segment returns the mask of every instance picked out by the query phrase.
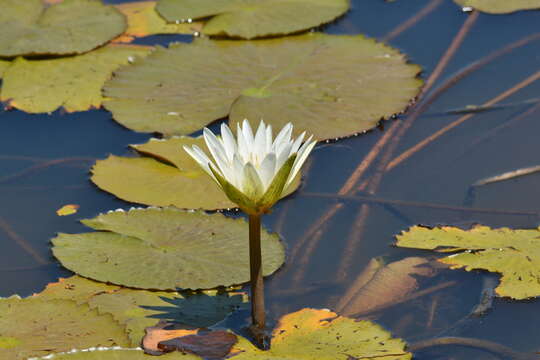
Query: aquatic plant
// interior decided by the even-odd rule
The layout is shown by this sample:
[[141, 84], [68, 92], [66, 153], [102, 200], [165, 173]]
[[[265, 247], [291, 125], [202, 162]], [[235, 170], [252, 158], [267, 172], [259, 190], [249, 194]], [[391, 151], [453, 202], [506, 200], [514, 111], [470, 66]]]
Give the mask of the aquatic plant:
[[[261, 120], [255, 136], [248, 121], [244, 120], [242, 126], [237, 125], [237, 141], [226, 124], [221, 124], [221, 138], [216, 137], [209, 129], [204, 128], [204, 138], [214, 162], [196, 145], [183, 147], [215, 181], [231, 201], [237, 204], [249, 217], [249, 235], [252, 315], [253, 329], [256, 338], [264, 332], [265, 322], [261, 242], [261, 215], [270, 211], [271, 207], [284, 196], [316, 143], [311, 135], [303, 144], [305, 132], [295, 139], [291, 138], [293, 127], [290, 123], [283, 127], [274, 140], [271, 125], [267, 125]], [[258, 343], [266, 348], [264, 339]]]

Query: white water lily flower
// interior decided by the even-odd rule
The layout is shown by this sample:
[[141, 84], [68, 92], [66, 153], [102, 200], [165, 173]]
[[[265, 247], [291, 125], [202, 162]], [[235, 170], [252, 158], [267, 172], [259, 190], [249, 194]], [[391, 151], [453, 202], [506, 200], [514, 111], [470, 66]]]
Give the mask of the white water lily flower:
[[244, 120], [242, 126], [237, 125], [237, 141], [227, 125], [221, 124], [221, 138], [216, 137], [209, 129], [204, 128], [204, 139], [214, 161], [210, 160], [208, 156], [197, 146], [190, 147], [184, 146], [185, 151], [198, 162], [203, 169], [210, 175], [223, 190], [230, 200], [236, 203], [246, 212], [252, 214], [260, 214], [267, 211], [272, 205], [289, 192], [291, 186], [301, 167], [314, 147], [316, 142], [311, 135], [303, 144], [305, 132], [295, 139], [291, 138], [293, 128], [292, 124], [287, 123], [273, 141], [272, 127], [261, 121], [259, 126], [254, 136], [248, 121]]

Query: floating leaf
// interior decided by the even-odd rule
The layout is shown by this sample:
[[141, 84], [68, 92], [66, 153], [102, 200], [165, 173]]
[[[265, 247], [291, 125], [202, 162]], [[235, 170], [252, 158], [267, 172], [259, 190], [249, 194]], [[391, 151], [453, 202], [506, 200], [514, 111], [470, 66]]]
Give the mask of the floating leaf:
[[[126, 349], [100, 349], [94, 348], [90, 350], [86, 349], [55, 354], [52, 359], [57, 360], [152, 360], [152, 356], [146, 355], [140, 348]], [[201, 358], [194, 355], [177, 352], [160, 356], [158, 360], [201, 360]], [[31, 360], [50, 360], [50, 357], [43, 357], [41, 358], [35, 358]]]
[[184, 336], [196, 334], [198, 330], [196, 329], [184, 329], [182, 328], [178, 329], [165, 322], [160, 322], [155, 326], [149, 327], [145, 329], [146, 333], [142, 341], [142, 345], [146, 352], [150, 354], [160, 355], [163, 352], [158, 348], [159, 342]]
[[426, 259], [418, 257], [408, 257], [408, 258], [385, 265], [379, 260], [373, 259], [368, 265], [355, 282], [360, 286], [345, 294], [343, 303], [338, 304], [338, 311], [341, 315], [348, 316], [359, 316], [388, 306], [411, 293], [418, 288], [418, 283], [415, 276], [433, 276], [434, 272]]
[[78, 304], [88, 303], [94, 296], [110, 293], [114, 293], [122, 288], [115, 285], [111, 285], [87, 279], [77, 276], [73, 276], [69, 278], [62, 278], [57, 282], [48, 284], [42, 292], [33, 295], [42, 300], [56, 300], [61, 299], [74, 301]]
[[413, 355], [405, 351], [405, 344], [402, 340], [392, 338], [390, 334], [377, 325], [369, 321], [360, 321], [340, 316], [328, 310], [304, 309], [297, 312], [283, 316], [273, 334], [271, 350], [262, 351], [245, 339], [239, 337], [239, 342], [233, 349], [232, 354], [236, 353], [231, 359], [239, 360], [250, 359], [279, 360], [314, 359], [320, 360], [359, 359], [401, 360], [411, 359]]
[[139, 2], [131, 2], [116, 5], [116, 8], [126, 16], [128, 24], [126, 31], [120, 38], [115, 39], [115, 42], [131, 42], [137, 37], [142, 37], [157, 34], [192, 34], [196, 32], [200, 32], [202, 28], [202, 22], [192, 22], [188, 23], [172, 24], [168, 23], [155, 11], [156, 1], [141, 1]]
[[230, 351], [232, 347], [237, 341], [237, 336], [227, 331], [221, 330], [213, 330], [209, 331], [202, 331], [195, 334], [178, 337], [158, 343], [158, 347], [166, 353], [168, 352], [177, 351], [194, 354], [200, 356], [205, 359], [223, 359]]
[[8, 102], [12, 106], [30, 113], [51, 112], [61, 107], [69, 112], [86, 110], [100, 107], [102, 102], [101, 88], [106, 80], [111, 77], [113, 71], [121, 65], [133, 62], [137, 58], [146, 56], [154, 48], [145, 46], [123, 45], [111, 45], [83, 55], [56, 59], [29, 60], [22, 58], [17, 58], [4, 74], [2, 88], [0, 94], [0, 100]]
[[80, 206], [76, 204], [68, 204], [63, 206], [59, 209], [56, 212], [58, 216], [66, 216], [76, 214]]
[[[133, 209], [128, 212], [112, 212], [82, 222], [94, 229], [107, 231], [78, 234], [59, 234], [53, 241], [53, 253], [65, 267], [83, 276], [105, 282], [139, 288], [170, 290], [181, 288], [198, 289], [244, 283], [249, 280], [248, 227], [245, 219], [230, 219], [218, 213], [210, 215], [200, 212], [183, 211], [171, 208], [161, 209], [151, 208], [149, 209]], [[284, 248], [277, 235], [263, 232], [262, 239], [263, 263], [263, 271], [265, 275], [270, 275], [280, 267], [284, 260]]]
[[42, 300], [61, 299], [67, 299], [75, 301], [79, 304], [87, 303], [90, 307], [98, 309], [99, 313], [109, 313], [125, 328], [133, 346], [138, 346], [144, 335], [144, 329], [155, 324], [156, 318], [160, 318], [195, 327], [204, 327], [212, 325], [222, 320], [246, 300], [245, 293], [237, 293], [217, 292], [211, 290], [186, 297], [176, 292], [167, 292], [136, 290], [98, 282], [77, 276], [73, 276], [48, 285], [44, 291], [34, 296]]
[[4, 60], [0, 60], [0, 77], [1, 79], [4, 73], [11, 64], [11, 62], [9, 61]]
[[122, 33], [126, 27], [125, 17], [113, 7], [104, 5], [98, 0], [66, 0], [48, 7], [40, 0], [0, 0], [0, 27], [2, 31], [0, 38], [0, 57], [12, 57], [22, 55], [63, 55], [84, 53], [104, 44]]
[[158, 131], [165, 134], [189, 134], [216, 120], [229, 115], [233, 123], [247, 118], [256, 123], [262, 118], [279, 130], [288, 122], [292, 122], [297, 135], [303, 131], [314, 134], [319, 140], [346, 136], [373, 128], [381, 119], [403, 111], [416, 94], [422, 82], [415, 77], [420, 70], [418, 66], [407, 64], [404, 56], [395, 49], [362, 36], [340, 36], [312, 33], [299, 36], [257, 41], [214, 41], [198, 37], [192, 44], [172, 44], [169, 49], [160, 48], [144, 60], [132, 66], [122, 68], [115, 73], [115, 77], [105, 84], [104, 93], [109, 99], [103, 105], [113, 113], [115, 120], [136, 131], [151, 132]]
[[287, 34], [309, 29], [332, 21], [346, 12], [350, 6], [348, 0], [217, 0], [159, 0], [156, 10], [169, 22], [182, 21], [189, 19], [199, 19], [212, 17], [204, 24], [203, 33], [207, 35], [225, 35], [249, 39], [262, 36]]
[[484, 12], [494, 14], [500, 14], [509, 13], [522, 10], [540, 9], [540, 0], [454, 0], [457, 4], [464, 8], [468, 7]]
[[78, 305], [72, 300], [54, 300], [44, 301], [37, 298], [19, 299], [12, 298], [0, 300], [0, 342], [5, 346], [0, 346], [0, 358], [12, 360], [26, 359], [31, 356], [43, 356], [53, 352], [60, 352], [76, 348], [86, 348], [94, 346], [128, 346], [129, 342], [122, 327], [108, 314], [100, 314], [95, 310], [90, 309], [88, 305]]
[[540, 276], [540, 229], [527, 230], [503, 228], [494, 229], [484, 226], [477, 226], [469, 230], [462, 230], [458, 228], [450, 227], [428, 228], [419, 226], [415, 226], [397, 236], [397, 246], [412, 248], [427, 249], [445, 253], [452, 252], [453, 254], [439, 260], [444, 263], [452, 265], [452, 268], [463, 268], [468, 271], [475, 269], [481, 269], [502, 274], [500, 285], [495, 289], [498, 295], [518, 299], [523, 299], [540, 296], [540, 284], [538, 280]]
[[[196, 145], [207, 151], [203, 138], [177, 137], [164, 140], [152, 139], [144, 144], [131, 146], [141, 153], [156, 158], [132, 158], [112, 156], [104, 160], [97, 161], [92, 170], [92, 181], [101, 189], [107, 191], [124, 200], [148, 205], [161, 206], [173, 205], [179, 208], [203, 209], [210, 210], [232, 208], [236, 207], [215, 183], [183, 149], [183, 145]], [[295, 181], [292, 191], [296, 190], [300, 184], [300, 176]]]

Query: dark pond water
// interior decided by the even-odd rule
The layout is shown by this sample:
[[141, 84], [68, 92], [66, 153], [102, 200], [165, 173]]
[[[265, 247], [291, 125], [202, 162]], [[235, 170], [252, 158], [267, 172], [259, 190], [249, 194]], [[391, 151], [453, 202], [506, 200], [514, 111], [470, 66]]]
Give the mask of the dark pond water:
[[[539, 225], [540, 203], [540, 173], [480, 187], [472, 193], [470, 185], [479, 179], [524, 167], [540, 165], [540, 111], [531, 104], [520, 104], [477, 114], [387, 173], [374, 197], [378, 199], [407, 201], [407, 204], [369, 202], [369, 214], [358, 235], [353, 232], [354, 252], [346, 245], [358, 221], [357, 217], [363, 203], [345, 198], [342, 209], [325, 225], [323, 234], [310, 253], [304, 246], [295, 257], [288, 257], [286, 266], [267, 281], [269, 308], [273, 317], [304, 307], [332, 307], [372, 257], [383, 256], [388, 262], [412, 256], [430, 256], [427, 252], [393, 248], [394, 235], [414, 224], [451, 224], [466, 227], [475, 222], [495, 227], [535, 228]], [[92, 159], [105, 158], [108, 154], [127, 155], [127, 144], [146, 142], [150, 135], [129, 131], [116, 124], [107, 111], [95, 110], [82, 113], [29, 115], [18, 111], [0, 112], [4, 128], [0, 135], [0, 192], [4, 204], [0, 209], [1, 273], [0, 296], [27, 295], [41, 290], [47, 283], [69, 274], [51, 256], [49, 240], [58, 232], [82, 232], [86, 229], [76, 221], [115, 208], [127, 208], [133, 206], [99, 190], [88, 180]], [[537, 325], [540, 321], [540, 302], [536, 300], [516, 302], [497, 298], [486, 315], [460, 323], [479, 301], [483, 285], [493, 276], [483, 272], [441, 271], [436, 277], [422, 280], [420, 290], [452, 281], [453, 285], [375, 313], [370, 317], [409, 342], [441, 336], [459, 336], [486, 339], [523, 351], [540, 351]], [[272, 214], [264, 218], [265, 228], [280, 232], [290, 252], [314, 222], [337, 201], [335, 197], [322, 197], [315, 194], [335, 194], [373, 146], [387, 131], [391, 122], [385, 122], [384, 127], [359, 136], [319, 146], [314, 153], [301, 190], [277, 206]], [[538, 71], [540, 67], [540, 39], [518, 48], [474, 72], [443, 93], [417, 120], [398, 145], [397, 155], [463, 115], [447, 114], [448, 110], [484, 103]], [[481, 14], [437, 82], [435, 88], [462, 68], [513, 42], [540, 31], [540, 11], [532, 11], [500, 16]], [[388, 42], [424, 68], [423, 77], [429, 76], [467, 17], [451, 0], [445, 0], [423, 19]], [[382, 40], [399, 25], [416, 14], [429, 2], [425, 0], [401, 0], [389, 3], [380, 0], [355, 1], [350, 13], [322, 30], [334, 34], [365, 34]], [[482, 351], [452, 346], [416, 352], [415, 359], [495, 359], [499, 357]], [[507, 98], [501, 103], [517, 103], [540, 97], [540, 81], [536, 81]], [[147, 44], [189, 41], [187, 36], [156, 36], [138, 41]], [[54, 212], [66, 203], [81, 204], [76, 216], [58, 217]], [[427, 203], [449, 206], [496, 209], [500, 212], [478, 212], [428, 207]], [[352, 259], [343, 279], [339, 276], [344, 258]], [[47, 167], [31, 167], [45, 160], [62, 160]], [[497, 132], [492, 130], [504, 124], [508, 125]], [[518, 216], [511, 211], [530, 212]]]

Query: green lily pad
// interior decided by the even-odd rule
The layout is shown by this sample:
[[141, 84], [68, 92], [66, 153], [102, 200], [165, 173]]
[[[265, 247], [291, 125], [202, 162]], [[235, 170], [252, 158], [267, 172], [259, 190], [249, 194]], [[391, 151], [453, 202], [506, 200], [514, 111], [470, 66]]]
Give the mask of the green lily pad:
[[145, 333], [144, 329], [156, 324], [157, 319], [168, 319], [188, 325], [198, 327], [204, 327], [212, 325], [222, 320], [246, 300], [242, 294], [238, 294], [230, 296], [226, 293], [210, 295], [206, 294], [196, 295], [192, 301], [190, 296], [186, 298], [175, 292], [160, 292], [128, 289], [124, 288], [114, 293], [104, 294], [93, 297], [88, 304], [93, 307], [97, 307], [100, 312], [110, 313], [117, 321], [126, 326], [127, 332], [133, 346], [138, 346]]
[[241, 337], [231, 352], [231, 359], [240, 360], [262, 359], [267, 360], [310, 360], [314, 359], [321, 360], [373, 359], [378, 360], [407, 360], [412, 358], [412, 354], [405, 351], [405, 344], [402, 340], [393, 338], [378, 325], [369, 321], [360, 321], [340, 316], [328, 310], [303, 309], [297, 312], [286, 315], [280, 319], [278, 326], [273, 330], [272, 345], [269, 351], [263, 351], [257, 348], [249, 341]]
[[[84, 224], [94, 229], [104, 231], [79, 234], [59, 234], [53, 241], [53, 253], [65, 267], [83, 276], [100, 281], [137, 288], [165, 290], [188, 289], [205, 289], [243, 283], [249, 281], [248, 225], [244, 219], [232, 219], [218, 213], [210, 215], [202, 212], [184, 211], [171, 208], [150, 208], [148, 209], [133, 209], [128, 212], [119, 211], [107, 213], [90, 220], [83, 220]], [[284, 262], [284, 248], [278, 236], [262, 231], [263, 275], [269, 275], [276, 271]]]
[[70, 112], [87, 110], [91, 108], [99, 108], [103, 100], [101, 93], [101, 88], [106, 80], [110, 78], [114, 70], [121, 66], [132, 62], [149, 54], [153, 48], [145, 46], [123, 45], [111, 45], [83, 55], [54, 59], [30, 60], [18, 57], [9, 68], [7, 68], [3, 76], [3, 83], [0, 95], [0, 100], [7, 102], [12, 106], [30, 113], [51, 112], [61, 107]]
[[0, 77], [1, 79], [3, 75], [6, 70], [11, 64], [11, 62], [9, 61], [4, 60], [0, 60]]
[[343, 14], [350, 8], [349, 0], [199, 0], [159, 0], [156, 9], [168, 22], [183, 21], [190, 19], [200, 19], [212, 17], [204, 24], [203, 33], [207, 35], [226, 35], [248, 39], [265, 36], [287, 34], [309, 29], [332, 21]]
[[433, 250], [439, 252], [453, 254], [438, 260], [444, 263], [452, 265], [452, 268], [463, 268], [468, 271], [475, 269], [481, 269], [502, 274], [501, 283], [495, 290], [498, 295], [519, 299], [525, 299], [540, 296], [540, 237], [540, 229], [530, 229], [532, 230], [502, 228], [494, 229], [484, 226], [477, 226], [469, 230], [463, 230], [452, 227], [428, 228], [419, 226], [415, 226], [397, 236], [397, 246]]
[[[63, 353], [54, 354], [54, 360], [152, 360], [153, 357], [144, 353], [144, 351], [139, 348], [134, 348], [132, 349], [110, 349], [106, 350], [100, 349], [92, 349], [92, 351], [82, 350]], [[174, 353], [165, 354], [159, 357], [159, 360], [201, 360], [201, 358], [196, 355], [178, 352], [172, 352]], [[50, 358], [43, 357], [32, 359], [33, 360], [49, 360]]]
[[493, 14], [501, 14], [510, 13], [522, 10], [540, 9], [540, 0], [453, 0], [462, 7], [469, 7], [478, 10], [482, 12]]
[[111, 6], [105, 6], [100, 0], [65, 0], [60, 3], [48, 6], [40, 0], [0, 0], [0, 27], [2, 31], [0, 38], [0, 57], [11, 57], [23, 55], [63, 55], [84, 53], [104, 44], [124, 32], [126, 28], [126, 19], [118, 10]]
[[167, 23], [155, 10], [156, 5], [156, 1], [138, 1], [119, 4], [115, 6], [118, 10], [126, 16], [128, 23], [128, 27], [125, 32], [121, 37], [114, 40], [116, 42], [132, 42], [134, 38], [147, 36], [157, 34], [193, 34], [201, 31], [203, 23], [199, 22], [192, 22], [188, 23], [172, 24]]
[[311, 33], [305, 35], [259, 41], [214, 41], [198, 37], [192, 44], [174, 44], [168, 49], [159, 48], [145, 59], [132, 66], [122, 68], [115, 73], [115, 77], [104, 85], [104, 95], [111, 99], [104, 102], [104, 106], [113, 113], [114, 119], [130, 129], [145, 132], [159, 132], [169, 135], [189, 134], [216, 120], [228, 116], [234, 123], [249, 118], [255, 126], [261, 118], [280, 130], [288, 121], [293, 123], [296, 136], [303, 131], [313, 134], [318, 140], [343, 137], [371, 129], [382, 119], [403, 111], [418, 91], [422, 83], [416, 76], [420, 70], [418, 66], [407, 63], [405, 57], [395, 49], [363, 36], [340, 36]]
[[115, 321], [110, 314], [100, 314], [85, 304], [79, 305], [70, 300], [52, 300], [46, 301], [35, 298], [21, 299], [11, 298], [0, 300], [0, 355], [1, 359], [20, 360], [26, 359], [31, 356], [42, 356], [55, 352], [60, 352], [76, 348], [86, 348], [96, 346], [128, 346], [129, 342], [122, 326]]
[[55, 283], [48, 284], [45, 290], [33, 296], [43, 300], [51, 300], [66, 299], [74, 301], [78, 304], [88, 304], [92, 308], [97, 308], [100, 314], [107, 313], [111, 314], [116, 321], [125, 327], [132, 346], [138, 346], [143, 338], [145, 328], [155, 325], [157, 319], [164, 319], [195, 327], [208, 327], [222, 320], [229, 314], [247, 300], [245, 293], [208, 290], [188, 295], [175, 292], [151, 291], [130, 289], [98, 282], [75, 275], [66, 279], [61, 279]]
[[[203, 137], [176, 137], [165, 140], [151, 139], [148, 143], [131, 146], [139, 152], [150, 157], [134, 158], [111, 156], [104, 160], [97, 161], [92, 170], [92, 180], [99, 188], [127, 201], [156, 206], [173, 206], [181, 208], [214, 210], [219, 209], [235, 208], [236, 204], [232, 203], [219, 187], [183, 149], [183, 145], [196, 145], [208, 153]], [[296, 190], [300, 184], [300, 176], [295, 181], [292, 191]]]

